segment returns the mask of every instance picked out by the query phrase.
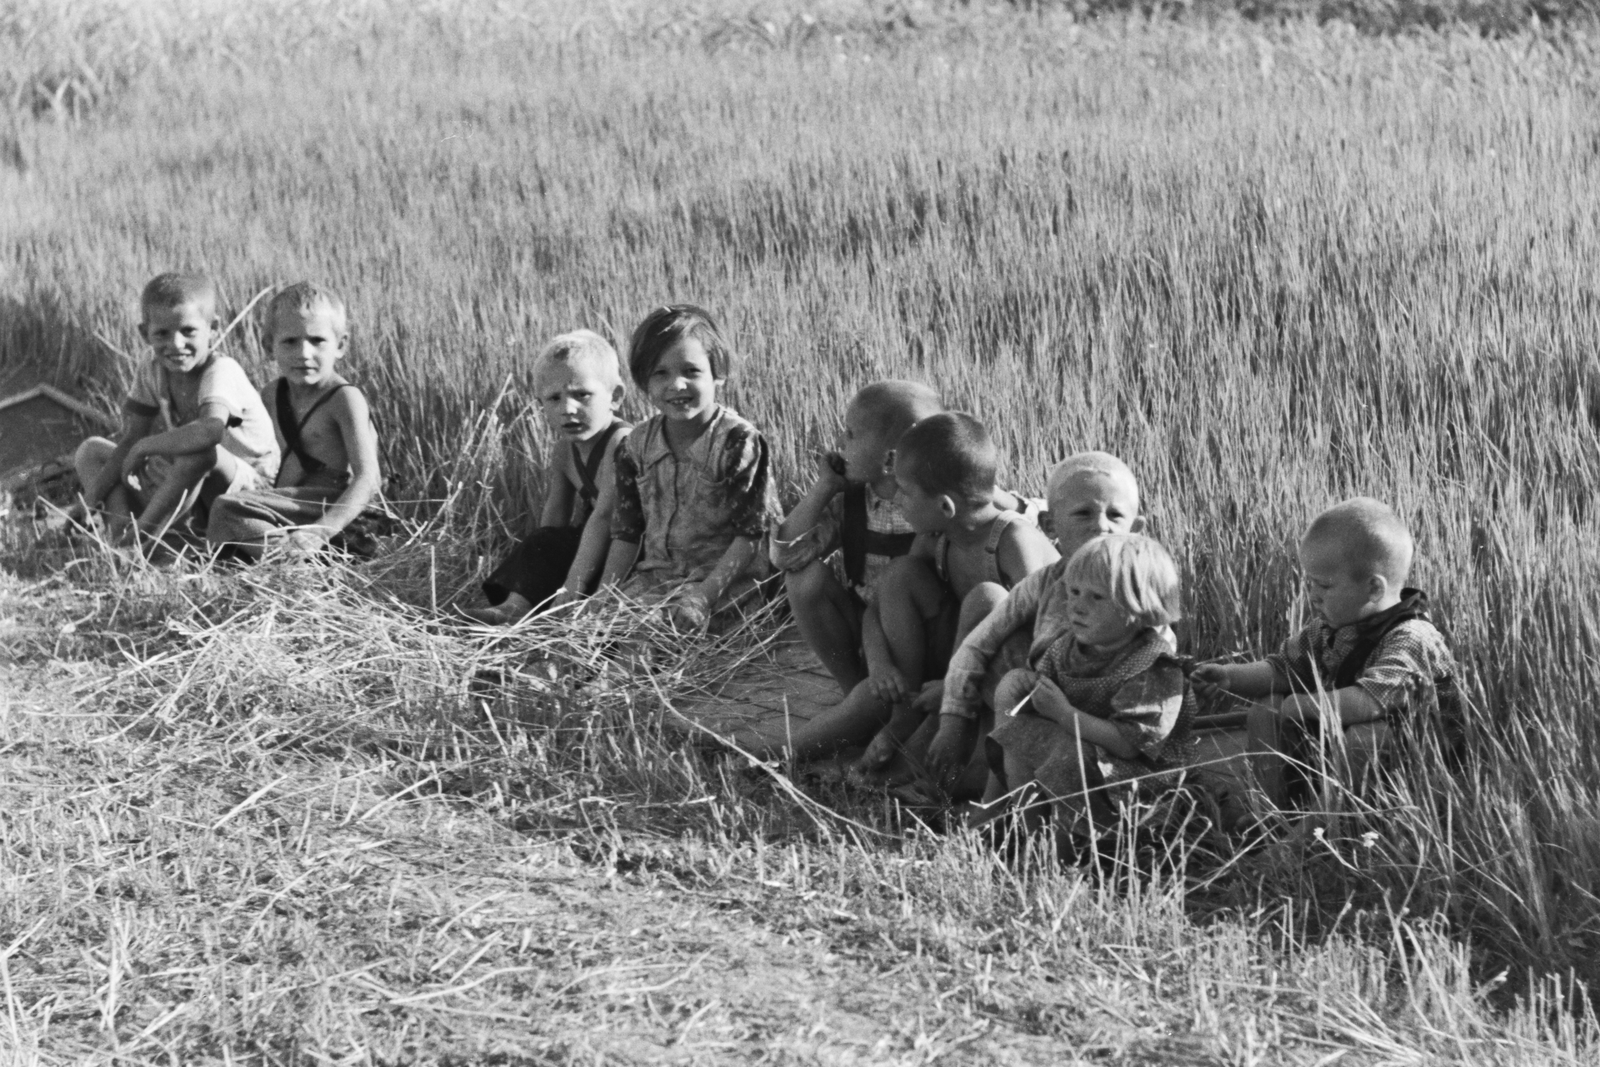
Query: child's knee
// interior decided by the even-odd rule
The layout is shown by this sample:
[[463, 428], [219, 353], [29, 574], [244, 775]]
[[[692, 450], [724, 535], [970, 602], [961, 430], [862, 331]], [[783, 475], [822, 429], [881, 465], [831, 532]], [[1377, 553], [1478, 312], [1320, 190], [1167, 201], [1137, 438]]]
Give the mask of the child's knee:
[[895, 602], [912, 605], [926, 619], [937, 613], [944, 600], [945, 589], [933, 567], [927, 561], [917, 557], [903, 556], [892, 561], [885, 569], [879, 584], [879, 603]]
[[115, 444], [106, 438], [96, 436], [85, 439], [75, 451], [73, 461], [75, 471], [81, 484], [86, 486], [99, 476], [115, 450]]
[[990, 614], [1007, 595], [1005, 588], [997, 583], [983, 582], [972, 589], [962, 602], [960, 617], [960, 626], [963, 633], [970, 632]]
[[1036, 672], [1026, 669], [1014, 669], [1007, 672], [1000, 680], [995, 689], [994, 706], [997, 714], [1004, 712], [1010, 712], [1030, 696], [1038, 682], [1039, 676]]
[[1252, 703], [1246, 710], [1246, 725], [1249, 738], [1275, 744], [1279, 742], [1282, 724], [1278, 709], [1266, 704]]

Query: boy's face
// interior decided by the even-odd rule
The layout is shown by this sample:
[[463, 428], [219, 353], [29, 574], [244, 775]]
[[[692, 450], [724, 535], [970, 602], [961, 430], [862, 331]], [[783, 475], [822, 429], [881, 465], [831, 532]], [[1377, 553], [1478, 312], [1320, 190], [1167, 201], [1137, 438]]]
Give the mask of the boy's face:
[[885, 461], [890, 444], [881, 430], [873, 424], [870, 414], [853, 404], [846, 411], [840, 451], [845, 461], [845, 479], [854, 484], [873, 483], [883, 478]]
[[215, 335], [220, 325], [211, 309], [194, 302], [167, 307], [153, 306], [145, 308], [140, 333], [164, 366], [173, 373], [186, 374], [191, 373], [206, 363], [210, 356]]
[[1359, 577], [1338, 541], [1326, 538], [1302, 540], [1299, 555], [1306, 594], [1313, 608], [1329, 625], [1337, 628], [1353, 623], [1373, 612], [1371, 607], [1382, 591], [1373, 587], [1382, 580], [1372, 576]]
[[620, 383], [610, 379], [592, 360], [577, 358], [568, 360], [547, 359], [536, 379], [537, 395], [552, 432], [573, 442], [587, 441], [608, 427], [614, 419], [622, 398], [623, 389]]
[[709, 357], [702, 343], [695, 337], [683, 337], [662, 354], [647, 379], [647, 393], [653, 405], [669, 420], [677, 422], [702, 423], [710, 419], [716, 403], [716, 386], [721, 383], [713, 374]]
[[937, 533], [947, 529], [955, 514], [954, 505], [948, 496], [929, 492], [921, 488], [913, 479], [916, 460], [911, 456], [902, 456], [894, 463], [894, 475], [897, 485], [895, 500], [906, 522], [918, 533]]
[[1098, 647], [1114, 646], [1124, 641], [1139, 629], [1137, 621], [1115, 602], [1103, 584], [1079, 578], [1068, 585], [1068, 618], [1073, 634], [1080, 643]]
[[325, 384], [335, 376], [335, 363], [342, 357], [344, 339], [337, 316], [326, 306], [314, 306], [307, 309], [283, 309], [277, 313], [271, 323], [271, 350], [281, 375], [292, 384], [310, 387]]
[[1142, 528], [1137, 487], [1130, 477], [1094, 471], [1076, 471], [1065, 478], [1053, 491], [1048, 502], [1052, 526], [1063, 558], [1069, 558], [1079, 547], [1096, 537], [1112, 533], [1136, 533]]

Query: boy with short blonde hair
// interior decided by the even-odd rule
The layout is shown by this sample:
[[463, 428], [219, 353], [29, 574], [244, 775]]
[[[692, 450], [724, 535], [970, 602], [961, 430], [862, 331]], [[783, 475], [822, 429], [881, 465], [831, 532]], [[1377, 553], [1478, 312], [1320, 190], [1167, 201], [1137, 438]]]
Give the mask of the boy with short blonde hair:
[[[136, 370], [134, 383], [124, 404], [125, 427], [117, 443], [97, 436], [82, 442], [74, 458], [88, 508], [105, 508], [116, 539], [126, 535], [135, 517], [140, 533], [157, 537], [200, 498], [209, 502], [219, 495], [269, 485], [279, 469], [279, 453], [267, 412], [241, 365], [217, 349], [221, 340], [215, 284], [198, 274], [167, 273], [152, 279], [142, 292], [139, 332], [152, 351]], [[167, 429], [156, 430], [158, 417]]]
[[381, 483], [377, 436], [365, 396], [337, 372], [337, 362], [344, 356], [349, 336], [345, 303], [334, 291], [306, 281], [282, 289], [269, 304], [265, 317], [264, 342], [275, 359], [281, 376], [261, 391], [285, 455], [272, 489], [223, 495], [213, 506], [206, 539], [248, 559], [257, 559], [269, 546], [282, 545], [298, 556], [310, 556], [330, 545], [351, 550], [366, 549], [357, 521], [377, 498]]
[[490, 607], [463, 610], [465, 616], [492, 626], [515, 622], [532, 611], [556, 607], [592, 593], [608, 556], [616, 494], [615, 453], [632, 427], [618, 417], [624, 390], [617, 351], [606, 339], [589, 330], [577, 330], [554, 337], [540, 353], [535, 364], [535, 392], [551, 432], [570, 447], [557, 447], [546, 476], [546, 492], [537, 529], [525, 538], [482, 585]]
[[967, 635], [951, 657], [942, 687], [937, 733], [928, 746], [928, 772], [950, 792], [961, 796], [982, 790], [987, 773], [986, 764], [973, 758], [978, 740], [993, 726], [996, 684], [1008, 671], [1018, 668], [1036, 669], [1040, 655], [1067, 629], [1068, 596], [1061, 578], [1078, 549], [1101, 535], [1138, 533], [1144, 528], [1138, 484], [1131, 469], [1120, 459], [1105, 452], [1089, 451], [1072, 455], [1053, 468], [1048, 479], [1048, 511], [1060, 554], [1059, 560], [1025, 577]]
[[[1281, 704], [1255, 703], [1249, 710], [1250, 759], [1260, 790], [1278, 806], [1286, 800], [1284, 773], [1290, 760], [1307, 755], [1301, 742], [1306, 730], [1327, 719], [1347, 731], [1357, 727], [1369, 735], [1351, 747], [1376, 750], [1387, 738], [1387, 727], [1412, 714], [1437, 708], [1445, 734], [1460, 727], [1455, 661], [1442, 635], [1432, 623], [1425, 593], [1405, 585], [1413, 559], [1412, 536], [1392, 509], [1376, 499], [1359, 497], [1333, 505], [1314, 519], [1299, 545], [1306, 594], [1317, 617], [1264, 660], [1245, 664], [1207, 664], [1196, 667], [1191, 678], [1202, 695], [1226, 693], [1256, 701], [1282, 698]], [[1247, 805], [1223, 814], [1232, 823], [1251, 815]]]

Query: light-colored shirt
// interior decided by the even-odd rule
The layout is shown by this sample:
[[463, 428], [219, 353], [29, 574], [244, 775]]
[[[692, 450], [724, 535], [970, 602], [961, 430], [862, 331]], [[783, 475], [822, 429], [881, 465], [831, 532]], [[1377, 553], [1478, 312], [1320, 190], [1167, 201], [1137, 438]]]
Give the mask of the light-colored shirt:
[[[798, 570], [819, 559], [826, 559], [843, 548], [844, 501], [845, 493], [841, 492], [832, 499], [817, 523], [791, 540], [772, 539], [771, 557], [773, 565], [783, 571]], [[895, 499], [880, 498], [868, 484], [865, 488], [866, 506], [866, 527], [868, 532], [885, 535], [914, 535], [915, 531], [905, 519]], [[849, 585], [863, 600], [868, 600], [884, 570], [895, 557], [869, 552], [865, 553], [860, 585]], [[841, 562], [838, 571], [841, 580], [849, 584]]]
[[154, 356], [147, 357], [139, 366], [123, 409], [131, 413], [148, 417], [162, 416], [169, 428], [177, 428], [195, 421], [206, 404], [214, 402], [224, 409], [227, 417], [222, 447], [258, 471], [269, 484], [275, 479], [281, 457], [271, 417], [243, 368], [231, 357], [218, 354], [200, 372], [198, 391], [192, 404], [183, 401], [171, 387], [171, 372]]
[[[1419, 691], [1433, 691], [1439, 680], [1454, 676], [1454, 658], [1440, 631], [1428, 620], [1411, 618], [1396, 625], [1377, 642], [1355, 682], [1387, 713], [1405, 712]], [[1336, 675], [1371, 623], [1367, 619], [1335, 629], [1320, 618], [1287, 639], [1278, 652], [1265, 657], [1271, 668], [1300, 692], [1333, 689]]]

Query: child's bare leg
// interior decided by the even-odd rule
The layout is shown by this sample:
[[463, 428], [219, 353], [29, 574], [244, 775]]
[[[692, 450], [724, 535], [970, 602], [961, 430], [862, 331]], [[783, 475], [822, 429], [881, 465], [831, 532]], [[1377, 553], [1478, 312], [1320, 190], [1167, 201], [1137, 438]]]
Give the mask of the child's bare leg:
[[854, 596], [820, 560], [785, 574], [785, 585], [792, 613], [803, 638], [838, 684], [843, 694], [850, 694], [866, 677], [866, 671], [860, 655], [862, 615], [861, 606]]
[[[80, 444], [74, 455], [74, 466], [80, 485], [86, 490], [98, 481], [116, 448], [114, 443], [102, 437], [91, 437]], [[105, 516], [109, 532], [115, 537], [126, 531], [131, 524], [135, 502], [127, 485], [119, 483], [101, 500], [100, 507]]]
[[[953, 646], [954, 624], [959, 625], [959, 619], [949, 610], [948, 591], [929, 563], [905, 556], [890, 566], [879, 585], [876, 606], [891, 660], [913, 694], [919, 691], [930, 666], [943, 666], [929, 662], [932, 658], [945, 659]], [[876, 770], [887, 764], [924, 720], [909, 698], [897, 703], [889, 720], [861, 760], [863, 770]]]
[[149, 496], [148, 502], [138, 517], [140, 532], [153, 537], [161, 537], [175, 518], [192, 506], [205, 482], [215, 473], [222, 487], [231, 483], [238, 460], [221, 448], [215, 446], [209, 450], [172, 457], [167, 475]]
[[[929, 694], [916, 711], [913, 726], [901, 742], [901, 749], [909, 762], [920, 765], [926, 762], [930, 745], [939, 728], [939, 718], [935, 709], [942, 698], [943, 684], [939, 679], [935, 692]], [[959, 647], [966, 638], [998, 605], [1008, 592], [997, 583], [986, 582], [978, 584], [963, 600], [958, 618], [952, 649]], [[954, 736], [960, 742], [950, 755], [952, 766], [964, 768], [972, 758], [976, 742], [981, 733], [975, 729], [960, 728]], [[956, 783], [947, 782], [942, 785], [948, 789]]]
[[1284, 724], [1279, 709], [1268, 704], [1252, 704], [1247, 710], [1248, 755], [1246, 765], [1258, 788], [1273, 805], [1282, 806], [1286, 799], [1285, 774], [1287, 761], [1283, 749], [1282, 729]]

